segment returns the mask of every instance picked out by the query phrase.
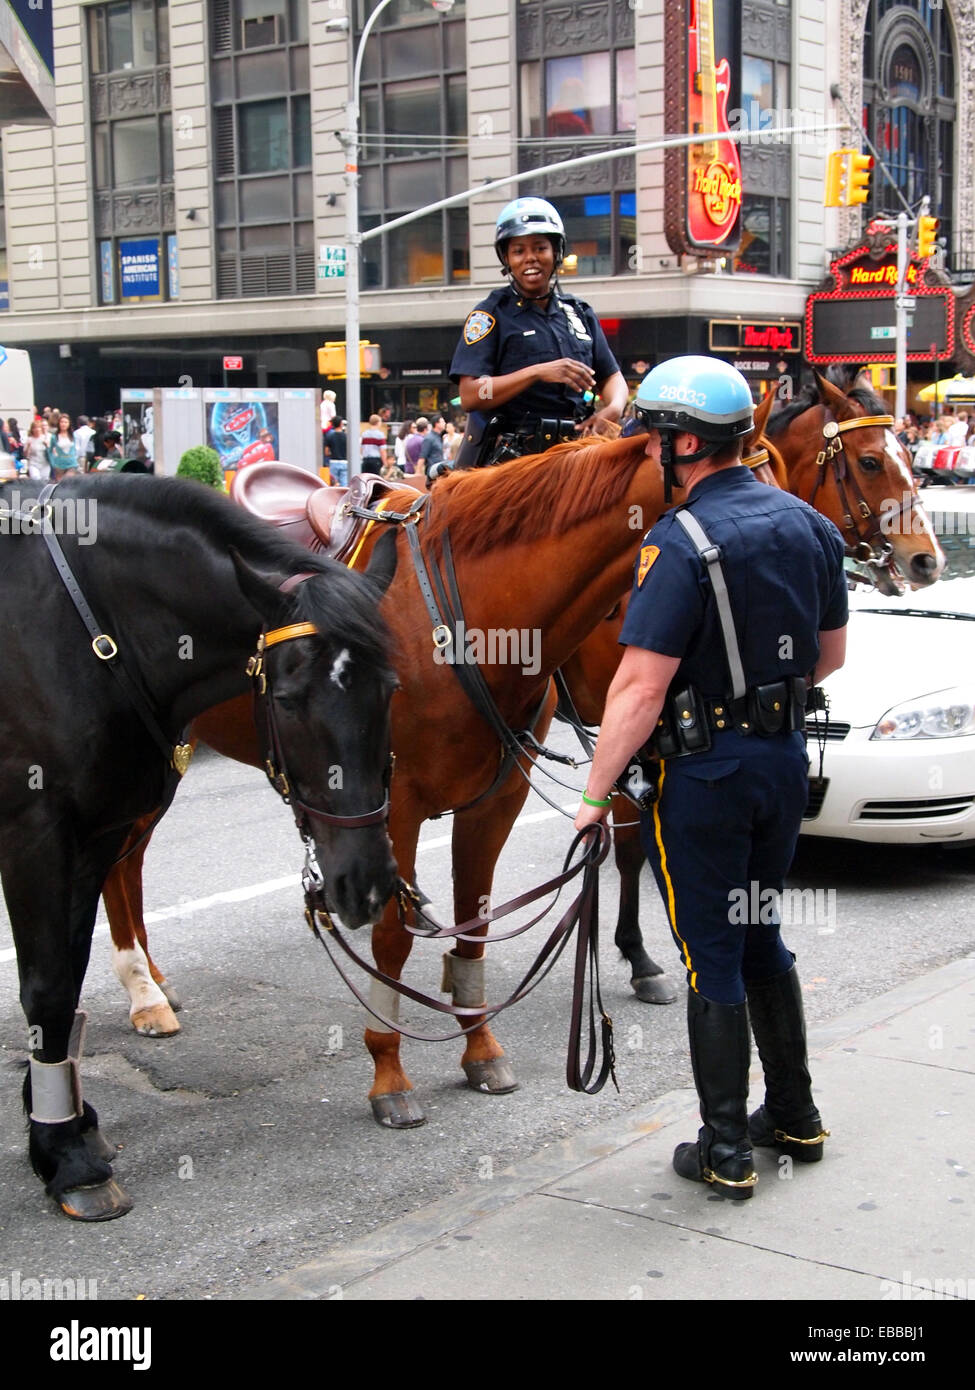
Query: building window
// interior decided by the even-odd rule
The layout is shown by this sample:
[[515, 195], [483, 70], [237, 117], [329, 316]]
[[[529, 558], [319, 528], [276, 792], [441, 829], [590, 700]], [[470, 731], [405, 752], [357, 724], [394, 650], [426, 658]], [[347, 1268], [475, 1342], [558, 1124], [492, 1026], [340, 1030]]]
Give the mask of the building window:
[[[449, 14], [439, 15], [426, 0], [393, 0], [366, 44], [361, 87], [360, 202], [362, 231], [462, 191], [467, 187], [467, 97], [464, 0], [457, 0]], [[466, 206], [438, 211], [400, 228], [395, 235], [374, 238], [363, 245], [362, 282], [365, 288], [465, 282], [470, 278], [468, 215]], [[372, 7], [356, 5], [357, 34], [361, 30]]]
[[170, 92], [168, 0], [120, 0], [110, 4], [90, 7], [86, 12], [89, 62], [94, 215], [100, 268], [100, 302], [104, 304], [176, 298], [175, 282], [167, 269], [166, 238], [176, 229], [173, 187], [173, 135]]
[[787, 199], [756, 196], [746, 192], [743, 197], [742, 210], [741, 239], [733, 258], [733, 268], [736, 273], [758, 274], [784, 277], [788, 275], [789, 215], [790, 204]]
[[[950, 264], [972, 265], [973, 245], [953, 244], [954, 154], [954, 123], [956, 119], [954, 35], [947, 7], [932, 4], [930, 0], [900, 0], [896, 7], [887, 0], [871, 0], [865, 24], [864, 59], [864, 125], [904, 199], [915, 207], [924, 195], [930, 196], [932, 214], [941, 219], [940, 234], [947, 238]], [[900, 210], [900, 202], [879, 170], [874, 170], [867, 209], [867, 217]]]
[[215, 221], [217, 233], [217, 294], [219, 298], [313, 294], [315, 288], [307, 4], [300, 0], [210, 0], [211, 80], [214, 149]]
[[[523, 0], [518, 12], [520, 170], [525, 171], [573, 157], [631, 143], [636, 126], [636, 73], [632, 8], [624, 6], [587, 7], [587, 24], [568, 25], [564, 0]], [[538, 183], [520, 190], [551, 199], [566, 225], [568, 252], [564, 275], [608, 275], [635, 270], [635, 171], [632, 155], [561, 174], [544, 176]]]

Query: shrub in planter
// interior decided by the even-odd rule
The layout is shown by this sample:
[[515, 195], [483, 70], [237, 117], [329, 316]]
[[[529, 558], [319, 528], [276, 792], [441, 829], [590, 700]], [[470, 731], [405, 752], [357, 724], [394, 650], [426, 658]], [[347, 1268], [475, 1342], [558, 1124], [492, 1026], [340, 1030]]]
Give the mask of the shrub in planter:
[[217, 452], [211, 446], [193, 446], [182, 454], [177, 470], [177, 476], [190, 477], [204, 484], [222, 490], [224, 486], [224, 475]]

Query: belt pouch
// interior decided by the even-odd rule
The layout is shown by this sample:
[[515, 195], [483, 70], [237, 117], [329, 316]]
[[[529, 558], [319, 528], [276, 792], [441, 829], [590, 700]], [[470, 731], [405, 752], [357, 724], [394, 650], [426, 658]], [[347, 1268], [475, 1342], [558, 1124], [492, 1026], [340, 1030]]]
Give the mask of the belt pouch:
[[703, 700], [695, 687], [690, 686], [668, 698], [670, 719], [682, 754], [689, 754], [705, 751], [711, 747], [711, 736]]
[[791, 703], [792, 693], [788, 683], [783, 680], [763, 685], [755, 686], [748, 692], [753, 725], [758, 735], [769, 736], [779, 734], [791, 727]]
[[680, 746], [667, 711], [666, 703], [654, 732], [648, 743], [648, 747], [658, 758], [665, 758], [675, 756], [680, 752]]

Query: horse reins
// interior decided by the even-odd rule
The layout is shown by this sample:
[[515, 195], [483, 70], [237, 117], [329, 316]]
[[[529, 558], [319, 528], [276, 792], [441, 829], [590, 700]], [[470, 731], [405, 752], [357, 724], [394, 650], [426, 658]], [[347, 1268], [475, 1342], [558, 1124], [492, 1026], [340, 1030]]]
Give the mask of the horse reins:
[[[452, 927], [440, 926], [420, 911], [417, 891], [400, 881], [399, 893], [402, 927], [415, 937], [440, 940], [460, 940], [485, 944], [513, 939], [534, 927], [547, 915], [564, 886], [581, 872], [581, 889], [550, 934], [514, 991], [503, 1002], [463, 1005], [443, 1002], [382, 972], [358, 955], [340, 931], [327, 910], [316, 906], [306, 897], [306, 920], [342, 979], [359, 1002], [385, 1029], [419, 1041], [445, 1042], [468, 1034], [529, 995], [550, 972], [578, 925], [566, 1073], [567, 1084], [573, 1090], [595, 1095], [610, 1077], [617, 1088], [612, 1020], [602, 1004], [598, 970], [598, 873], [609, 847], [609, 831], [601, 823], [576, 834], [559, 875], [502, 905]], [[419, 1033], [382, 1014], [357, 987], [327, 944], [331, 938], [350, 960], [375, 980], [401, 996], [460, 1021], [472, 1019], [470, 1024], [445, 1035]], [[486, 925], [528, 906], [554, 891], [554, 901], [527, 922], [515, 928], [485, 937], [476, 933]], [[581, 1057], [582, 1021], [588, 993], [588, 1051], [584, 1062]], [[411, 926], [405, 919], [405, 908], [410, 907], [432, 927], [428, 930]], [[574, 865], [570, 861], [581, 840], [586, 840], [584, 852]]]

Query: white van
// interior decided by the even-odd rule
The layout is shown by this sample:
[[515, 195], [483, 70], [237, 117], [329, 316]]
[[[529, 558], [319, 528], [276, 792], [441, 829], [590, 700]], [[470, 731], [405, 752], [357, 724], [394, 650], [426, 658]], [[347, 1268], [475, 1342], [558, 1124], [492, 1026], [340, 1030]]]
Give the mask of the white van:
[[0, 415], [5, 423], [11, 418], [16, 419], [22, 437], [26, 437], [31, 422], [34, 417], [34, 390], [30, 355], [26, 350], [0, 347]]

